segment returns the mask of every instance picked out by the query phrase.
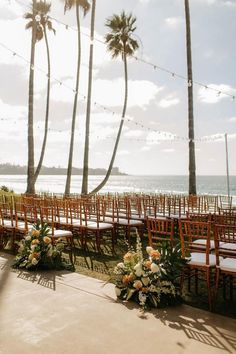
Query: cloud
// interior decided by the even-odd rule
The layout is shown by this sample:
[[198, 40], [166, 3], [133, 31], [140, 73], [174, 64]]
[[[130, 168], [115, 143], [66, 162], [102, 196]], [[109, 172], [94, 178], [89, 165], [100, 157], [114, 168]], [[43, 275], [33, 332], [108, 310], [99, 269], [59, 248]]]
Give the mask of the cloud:
[[162, 149], [163, 152], [167, 153], [171, 153], [175, 152], [175, 149], [171, 148], [165, 148], [167, 149]]
[[165, 98], [161, 99], [159, 103], [157, 104], [162, 108], [168, 108], [172, 106], [176, 105], [180, 103], [180, 100], [177, 98], [173, 98], [173, 96], [171, 95]]
[[139, 137], [143, 135], [145, 133], [141, 130], [130, 130], [123, 135], [126, 137]]
[[228, 95], [224, 94], [224, 92], [232, 95], [236, 93], [236, 89], [228, 85], [224, 84], [217, 85], [215, 84], [209, 84], [208, 87], [203, 87], [199, 88], [198, 93], [198, 98], [200, 102], [207, 103], [216, 103], [220, 101], [224, 98], [230, 98]]
[[126, 150], [121, 150], [117, 152], [117, 156], [122, 156], [131, 154], [130, 153], [130, 151]]
[[152, 0], [140, 0], [138, 1], [142, 4], [147, 4]]
[[230, 123], [231, 122], [233, 123], [236, 122], [236, 117], [232, 117], [228, 119]]
[[[124, 78], [119, 78], [114, 80], [105, 80], [99, 79], [94, 81], [93, 88], [93, 98], [103, 105], [113, 107], [122, 107], [124, 99]], [[151, 101], [155, 99], [156, 95], [162, 90], [162, 87], [159, 87], [150, 81], [144, 80], [129, 80], [128, 87], [129, 85], [128, 102], [128, 107], [133, 107], [135, 106], [143, 108], [148, 105]]]
[[169, 27], [175, 29], [181, 25], [182, 25], [183, 21], [184, 22], [183, 18], [179, 17], [169, 17], [165, 19], [165, 24]]
[[236, 7], [236, 4], [234, 0], [195, 0], [195, 2], [199, 2], [206, 3], [209, 5], [214, 5], [230, 7]]
[[0, 110], [1, 114], [0, 118], [3, 118], [9, 121], [9, 120], [13, 121], [17, 121], [18, 119], [26, 116], [27, 112], [27, 108], [24, 106], [17, 106], [11, 105], [4, 103], [0, 98]]
[[152, 148], [149, 146], [144, 146], [139, 150], [142, 151], [148, 151]]

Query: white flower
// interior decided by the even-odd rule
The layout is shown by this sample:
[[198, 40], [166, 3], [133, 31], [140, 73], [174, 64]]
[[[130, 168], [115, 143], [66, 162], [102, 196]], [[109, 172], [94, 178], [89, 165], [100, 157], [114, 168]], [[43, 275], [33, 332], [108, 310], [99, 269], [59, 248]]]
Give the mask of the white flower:
[[50, 249], [47, 253], [48, 258], [49, 257], [52, 257], [53, 251]]
[[38, 262], [39, 261], [35, 258], [33, 258], [32, 261], [31, 261], [33, 265], [36, 265]]
[[123, 262], [121, 262], [117, 264], [117, 267], [123, 269], [125, 268], [125, 266]]
[[140, 277], [141, 275], [142, 277], [143, 271], [142, 267], [140, 263], [139, 263], [135, 265], [134, 269], [136, 276]]
[[147, 296], [145, 295], [147, 294], [145, 294], [140, 291], [138, 295], [139, 297], [140, 305], [144, 305], [146, 301]]
[[152, 283], [148, 289], [150, 292], [156, 292], [156, 288]]
[[146, 251], [150, 256], [150, 254], [153, 249], [152, 247], [148, 246], [146, 247]]
[[150, 281], [149, 277], [142, 277], [141, 280], [145, 287], [146, 286], [148, 285]]
[[36, 245], [31, 245], [31, 249], [34, 253], [34, 251], [36, 247]]
[[115, 287], [115, 292], [117, 297], [120, 296], [121, 292], [121, 290], [117, 287]]
[[22, 252], [24, 250], [24, 246], [21, 242], [19, 249], [18, 247], [18, 252]]
[[153, 263], [151, 265], [151, 269], [152, 273], [158, 273], [159, 271], [159, 266], [157, 264]]
[[29, 235], [28, 234], [25, 238], [26, 241], [30, 241], [31, 240], [31, 236]]

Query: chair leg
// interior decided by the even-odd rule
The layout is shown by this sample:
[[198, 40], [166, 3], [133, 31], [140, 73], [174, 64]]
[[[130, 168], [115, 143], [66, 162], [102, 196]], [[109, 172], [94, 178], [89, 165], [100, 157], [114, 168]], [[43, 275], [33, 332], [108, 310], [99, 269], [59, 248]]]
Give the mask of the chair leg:
[[225, 301], [226, 299], [226, 276], [227, 275], [223, 274], [223, 297]]
[[211, 271], [209, 267], [206, 272], [206, 278], [207, 286], [208, 294], [208, 298], [209, 310], [212, 311], [212, 302], [211, 287], [210, 281], [211, 277]]
[[195, 269], [195, 275], [194, 273], [195, 279], [195, 292], [197, 296], [198, 294], [198, 269]]
[[219, 287], [220, 273], [220, 269], [218, 268], [216, 269], [215, 282], [214, 297], [214, 303], [216, 303], [217, 299], [218, 291]]
[[230, 276], [230, 299], [232, 302], [233, 298], [233, 278], [234, 277]]

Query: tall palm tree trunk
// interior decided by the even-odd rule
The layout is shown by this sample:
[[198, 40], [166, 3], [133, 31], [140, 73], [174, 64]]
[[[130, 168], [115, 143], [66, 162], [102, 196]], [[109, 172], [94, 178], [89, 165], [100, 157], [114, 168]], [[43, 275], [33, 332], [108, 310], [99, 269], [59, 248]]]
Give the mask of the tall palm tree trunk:
[[47, 139], [48, 130], [49, 112], [50, 92], [50, 84], [51, 80], [50, 75], [51, 75], [50, 56], [48, 41], [47, 34], [45, 27], [43, 28], [47, 54], [47, 62], [48, 68], [47, 79], [48, 77], [47, 84], [47, 95], [46, 108], [45, 119], [44, 132], [44, 136], [41, 151], [40, 157], [34, 176], [35, 183], [36, 181], [40, 172], [42, 165], [45, 152], [46, 145]]
[[79, 81], [80, 76], [81, 54], [81, 42], [80, 27], [79, 6], [77, 2], [76, 4], [76, 8], [77, 30], [77, 67], [76, 82], [74, 99], [73, 110], [71, 126], [71, 135], [69, 153], [67, 172], [67, 174], [66, 183], [64, 195], [69, 195], [70, 193], [71, 180], [73, 155], [74, 143], [75, 125], [76, 121], [77, 103], [78, 99]]
[[94, 34], [95, 18], [96, 0], [93, 0], [92, 5], [91, 21], [90, 36], [90, 49], [89, 68], [88, 89], [87, 101], [86, 122], [85, 138], [84, 153], [83, 172], [83, 176], [81, 194], [86, 195], [88, 192], [88, 173], [89, 165], [88, 167], [89, 157], [89, 143], [90, 123], [91, 105], [92, 83], [92, 79], [93, 57], [93, 44]]
[[125, 93], [123, 109], [122, 116], [117, 136], [113, 150], [112, 156], [110, 162], [107, 172], [104, 178], [100, 184], [92, 191], [88, 194], [94, 194], [96, 193], [105, 185], [111, 174], [117, 151], [123, 126], [126, 112], [128, 96], [128, 79], [127, 60], [126, 55], [124, 49], [124, 64], [125, 84]]
[[191, 43], [191, 35], [190, 18], [189, 1], [185, 0], [185, 8], [186, 30], [186, 37], [187, 57], [188, 83], [188, 126], [189, 148], [189, 195], [196, 195], [196, 174], [195, 155], [194, 132], [194, 127], [193, 104], [193, 88], [192, 81], [193, 83], [192, 74], [192, 66]]
[[35, 16], [36, 12], [35, 10], [36, 0], [33, 0], [33, 24], [32, 28], [31, 49], [30, 67], [29, 84], [28, 107], [28, 155], [27, 178], [27, 187], [26, 194], [35, 194], [34, 170], [34, 141], [33, 118], [34, 95], [34, 70], [35, 54], [36, 32], [36, 23]]

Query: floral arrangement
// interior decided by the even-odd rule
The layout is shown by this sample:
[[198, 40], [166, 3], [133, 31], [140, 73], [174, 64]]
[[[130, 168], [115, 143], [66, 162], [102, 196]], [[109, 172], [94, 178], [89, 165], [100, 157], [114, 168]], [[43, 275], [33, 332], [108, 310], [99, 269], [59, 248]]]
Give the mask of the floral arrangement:
[[[146, 247], [147, 259], [143, 259], [142, 246], [139, 236], [137, 234], [137, 242], [136, 251], [131, 249], [123, 256], [123, 262], [117, 264], [114, 270], [116, 281], [115, 291], [118, 298], [122, 300], [128, 300], [133, 299], [145, 310], [154, 307], [162, 307], [176, 304], [181, 302], [178, 286], [175, 284], [177, 279], [180, 274], [180, 270], [183, 265], [178, 246], [173, 250], [166, 245], [162, 245], [163, 249], [158, 250], [151, 247]], [[176, 272], [172, 270], [176, 268]]]
[[60, 239], [56, 240], [56, 242], [52, 243], [52, 239], [48, 236], [50, 229], [47, 224], [42, 224], [38, 221], [33, 227], [29, 233], [18, 243], [18, 252], [15, 258], [13, 266], [15, 268], [24, 268], [32, 270], [39, 269], [71, 269], [74, 267], [72, 265], [65, 262], [62, 258], [62, 252], [64, 249], [64, 242]]

